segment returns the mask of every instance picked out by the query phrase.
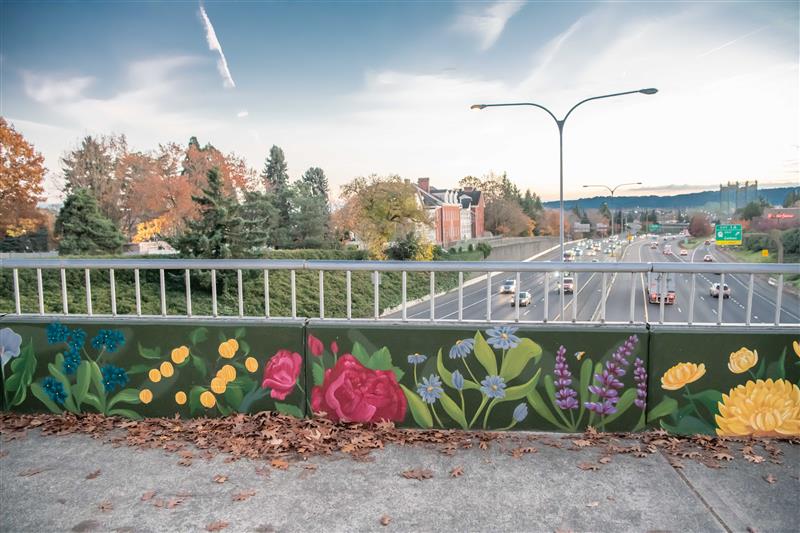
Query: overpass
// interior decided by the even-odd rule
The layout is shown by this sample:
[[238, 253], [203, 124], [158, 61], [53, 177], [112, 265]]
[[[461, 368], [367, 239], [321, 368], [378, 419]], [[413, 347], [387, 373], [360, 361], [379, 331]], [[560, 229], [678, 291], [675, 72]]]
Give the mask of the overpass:
[[[322, 412], [335, 421], [377, 422], [384, 419], [409, 427], [578, 431], [590, 426], [612, 431], [635, 431], [654, 426], [678, 433], [706, 433], [732, 436], [797, 434], [800, 414], [800, 306], [797, 295], [784, 289], [784, 277], [800, 275], [800, 264], [702, 263], [702, 256], [719, 257], [715, 249], [697, 249], [685, 257], [664, 254], [637, 240], [616, 256], [603, 256], [595, 262], [560, 263], [554, 250], [532, 261], [420, 262], [133, 259], [3, 259], [0, 266], [7, 306], [0, 320], [4, 408], [23, 411], [94, 412], [135, 418], [150, 416], [213, 416], [272, 410], [299, 417]], [[661, 280], [661, 293], [674, 284], [675, 304], [648, 303], [649, 277]], [[514, 307], [511, 295], [499, 293], [503, 279], [532, 294], [529, 307]], [[428, 300], [411, 306], [408, 292], [421, 278], [430, 283]], [[386, 292], [399, 289], [400, 311], [383, 315]], [[556, 282], [567, 268], [576, 283], [570, 295]], [[710, 298], [711, 283], [731, 288], [731, 298]], [[370, 276], [372, 294], [352, 290], [358, 277]], [[372, 299], [371, 313], [357, 313], [353, 302]], [[381, 283], [382, 276], [397, 276], [399, 287]], [[450, 290], [439, 290], [446, 276], [457, 281]], [[109, 287], [100, 300], [96, 289], [100, 279]], [[178, 308], [175, 301], [175, 284], [183, 284]], [[143, 286], [154, 282], [158, 289], [150, 294]], [[211, 298], [209, 308], [198, 305], [202, 298]]]

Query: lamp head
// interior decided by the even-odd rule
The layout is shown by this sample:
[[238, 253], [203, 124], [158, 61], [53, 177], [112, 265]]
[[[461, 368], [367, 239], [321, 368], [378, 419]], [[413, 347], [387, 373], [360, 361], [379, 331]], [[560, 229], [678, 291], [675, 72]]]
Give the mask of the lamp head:
[[473, 104], [470, 108], [470, 109], [475, 110], [481, 110], [485, 108], [487, 106], [483, 104]]
[[645, 88], [647, 89], [642, 89], [637, 92], [648, 95], [656, 94], [658, 91], [658, 89], [654, 88]]

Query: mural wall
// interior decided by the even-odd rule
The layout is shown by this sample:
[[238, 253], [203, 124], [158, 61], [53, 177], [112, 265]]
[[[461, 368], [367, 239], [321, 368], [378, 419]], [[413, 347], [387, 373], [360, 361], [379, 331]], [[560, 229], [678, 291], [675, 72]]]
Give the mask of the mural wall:
[[687, 434], [703, 433], [734, 437], [743, 436], [800, 436], [800, 335], [771, 332], [723, 332], [714, 329], [685, 331], [653, 327], [651, 331], [649, 401], [655, 405], [648, 413], [650, 422], [671, 432]]
[[645, 329], [576, 328], [538, 327], [524, 329], [509, 325], [484, 328], [416, 327], [404, 325], [401, 329], [382, 326], [338, 326], [311, 320], [307, 331], [309, 399], [311, 410], [336, 421], [376, 422], [386, 418], [407, 427], [479, 429], [528, 429], [563, 431], [580, 431], [590, 425], [606, 430], [629, 431], [644, 428], [647, 388], [647, 333]]
[[411, 428], [510, 429], [580, 432], [590, 425], [604, 431], [635, 431], [657, 426], [674, 433], [701, 433], [725, 436], [800, 436], [800, 337], [783, 332], [764, 330], [637, 328], [496, 325], [492, 326], [392, 325], [318, 321], [239, 324], [222, 320], [196, 322], [126, 321], [0, 322], [0, 361], [3, 408], [21, 411], [91, 412], [135, 418], [154, 416], [216, 416], [272, 410], [298, 417], [314, 414], [338, 421], [377, 423], [384, 419]]
[[2, 366], [4, 406], [16, 411], [91, 412], [135, 418], [154, 416], [214, 416], [272, 410], [301, 417], [306, 413], [302, 371], [303, 325], [259, 327], [235, 325], [144, 323], [127, 320], [104, 324], [95, 322], [0, 323], [0, 351]]

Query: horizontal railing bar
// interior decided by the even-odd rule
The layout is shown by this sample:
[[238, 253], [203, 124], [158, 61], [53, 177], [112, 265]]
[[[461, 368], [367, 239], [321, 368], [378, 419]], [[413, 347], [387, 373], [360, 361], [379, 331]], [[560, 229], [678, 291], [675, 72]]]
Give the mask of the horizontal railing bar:
[[113, 269], [180, 270], [184, 269], [201, 270], [292, 270], [331, 271], [428, 272], [554, 272], [559, 271], [599, 273], [606, 272], [640, 272], [709, 273], [800, 274], [800, 263], [627, 263], [535, 261], [528, 262], [516, 261], [479, 261], [469, 262], [447, 261], [367, 261], [299, 260], [235, 259], [212, 260], [200, 259], [163, 259], [151, 260], [129, 259], [12, 259], [0, 259], [0, 268], [85, 269]]

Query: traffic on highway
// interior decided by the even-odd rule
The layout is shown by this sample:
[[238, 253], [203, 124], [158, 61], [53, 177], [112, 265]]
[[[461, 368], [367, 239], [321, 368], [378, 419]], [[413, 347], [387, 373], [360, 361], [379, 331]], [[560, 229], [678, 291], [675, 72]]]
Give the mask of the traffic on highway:
[[[570, 243], [563, 257], [563, 267], [556, 272], [520, 272], [496, 272], [489, 275], [490, 291], [486, 286], [486, 274], [465, 282], [462, 292], [461, 320], [485, 320], [489, 307], [491, 320], [517, 320], [528, 321], [629, 322], [632, 315], [634, 322], [697, 323], [747, 323], [748, 289], [750, 274], [725, 274], [707, 273], [639, 272], [572, 272], [569, 265], [579, 263], [728, 263], [734, 260], [709, 240], [692, 247], [687, 246], [682, 235], [644, 235], [628, 241], [613, 239], [584, 240]], [[776, 282], [773, 276], [756, 274], [753, 279], [749, 324], [774, 324], [776, 312]], [[459, 290], [455, 289], [434, 299], [434, 315], [437, 320], [459, 319]], [[800, 323], [800, 298], [785, 288], [781, 294], [779, 323]], [[427, 301], [408, 306], [405, 318], [412, 320], [429, 319], [431, 304]], [[558, 262], [560, 252], [556, 249], [529, 259], [533, 261]], [[514, 303], [518, 297], [522, 303], [518, 311]], [[401, 318], [399, 311], [385, 317]], [[722, 315], [720, 315], [720, 294], [722, 294]]]

